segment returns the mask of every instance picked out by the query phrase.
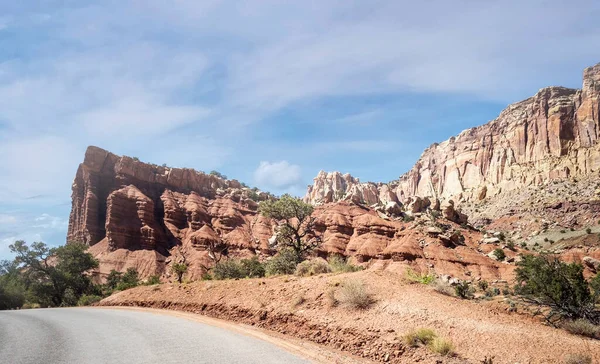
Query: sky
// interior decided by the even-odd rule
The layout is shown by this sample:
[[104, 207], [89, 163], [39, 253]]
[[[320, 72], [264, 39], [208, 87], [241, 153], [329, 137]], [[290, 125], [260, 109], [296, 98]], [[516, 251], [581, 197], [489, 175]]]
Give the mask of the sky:
[[600, 2], [594, 0], [466, 1], [459, 0], [393, 1], [359, 1], [191, 0], [79, 1], [0, 1], [0, 259], [9, 257], [8, 245], [16, 240], [43, 241], [53, 246], [64, 244], [68, 222], [72, 181], [88, 145], [95, 145], [121, 155], [135, 156], [144, 161], [206, 171], [214, 170], [276, 194], [287, 192], [301, 196], [319, 170], [348, 172], [364, 181], [390, 181], [409, 170], [427, 146], [495, 118], [505, 106], [535, 94], [542, 87], [556, 85], [579, 88], [583, 69], [600, 61]]

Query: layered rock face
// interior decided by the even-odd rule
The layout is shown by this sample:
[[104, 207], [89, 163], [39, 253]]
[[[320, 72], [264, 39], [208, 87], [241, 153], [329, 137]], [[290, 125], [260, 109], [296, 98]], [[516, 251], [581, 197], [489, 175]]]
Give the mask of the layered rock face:
[[[230, 256], [242, 257], [256, 254], [265, 260], [273, 253], [268, 240], [274, 236], [276, 223], [258, 214], [256, 200], [267, 198], [267, 194], [255, 194], [249, 199], [252, 190], [243, 187], [236, 181], [230, 181], [190, 170], [168, 168], [142, 163], [127, 157], [120, 157], [95, 147], [90, 147], [73, 183], [73, 202], [67, 242], [82, 242], [90, 246], [89, 251], [101, 262], [97, 273], [101, 280], [113, 269], [123, 271], [130, 267], [136, 268], [142, 277], [158, 274], [168, 279], [173, 279], [168, 268], [173, 262], [185, 260], [189, 265], [187, 279], [199, 279], [205, 268], [213, 263], [208, 256], [209, 247], [227, 247]], [[425, 199], [416, 199], [412, 205], [417, 221], [404, 223], [403, 214], [394, 200], [384, 209], [374, 210], [351, 201], [319, 206], [315, 211], [317, 234], [321, 236], [323, 243], [317, 251], [317, 255], [343, 254], [366, 264], [380, 264], [383, 268], [403, 271], [408, 267], [421, 271], [434, 271], [459, 277], [477, 276], [486, 279], [499, 279], [511, 274], [512, 267], [487, 257], [488, 251], [479, 247], [480, 234], [450, 221], [461, 222], [451, 205], [444, 207]], [[433, 215], [415, 212], [434, 208], [443, 224], [433, 222]], [[429, 230], [434, 223], [445, 228], [432, 234]]]
[[88, 147], [84, 162], [80, 165], [72, 187], [72, 203], [67, 242], [81, 242], [91, 247], [98, 245], [93, 251], [101, 261], [101, 270], [122, 269], [131, 266], [139, 268], [143, 275], [160, 274], [171, 259], [182, 259], [186, 257], [199, 264], [192, 264], [192, 271], [200, 272], [200, 265], [206, 261], [205, 247], [211, 239], [249, 253], [268, 249], [268, 240], [272, 235], [272, 223], [257, 215], [257, 204], [252, 198], [258, 200], [268, 195], [242, 187], [236, 180], [226, 180], [189, 169], [169, 168], [143, 163], [128, 157], [120, 157], [96, 147]]
[[396, 181], [386, 184], [364, 183], [347, 174], [320, 172], [306, 193], [305, 200], [315, 204], [346, 200], [358, 200], [370, 205], [375, 204], [385, 205], [389, 201], [409, 202], [415, 196], [435, 198], [440, 200], [475, 201], [527, 186], [540, 185], [551, 180], [590, 175], [600, 170], [600, 147], [598, 141], [600, 134], [600, 64], [584, 70], [583, 87], [579, 90], [560, 87], [550, 87], [542, 89], [533, 97], [509, 106], [494, 120], [484, 125], [466, 130], [455, 137], [426, 149], [413, 168]]

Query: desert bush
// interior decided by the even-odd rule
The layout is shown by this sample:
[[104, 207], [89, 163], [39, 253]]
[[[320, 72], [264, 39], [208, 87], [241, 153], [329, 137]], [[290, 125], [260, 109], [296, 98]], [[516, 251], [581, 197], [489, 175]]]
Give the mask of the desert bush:
[[460, 298], [465, 299], [469, 299], [473, 297], [473, 288], [472, 288], [470, 283], [466, 281], [461, 281], [463, 282], [460, 282], [454, 286], [455, 295]]
[[500, 261], [504, 261], [506, 257], [505, 253], [504, 252], [501, 248], [496, 248], [493, 252], [493, 254], [499, 262]]
[[79, 299], [77, 303], [77, 306], [88, 306], [101, 300], [102, 300], [102, 297], [97, 295], [87, 295], [83, 294]]
[[492, 297], [500, 295], [501, 292], [499, 288], [495, 287], [494, 287], [485, 291], [485, 296], [488, 297]]
[[269, 276], [285, 274], [293, 274], [295, 271], [298, 264], [298, 257], [295, 252], [291, 249], [282, 249], [266, 263], [265, 267], [266, 275]]
[[600, 337], [600, 327], [584, 319], [579, 319], [571, 321], [572, 320], [565, 321], [561, 323], [561, 327], [567, 331], [573, 334], [583, 336], [594, 338]]
[[331, 269], [328, 263], [324, 259], [320, 258], [315, 258], [308, 260], [304, 261], [297, 265], [295, 272], [295, 275], [304, 277], [316, 275], [326, 273], [330, 273]]
[[332, 272], [339, 273], [355, 272], [361, 270], [363, 267], [353, 265], [349, 263], [346, 258], [338, 254], [334, 254], [328, 258], [328, 262]]
[[188, 265], [184, 262], [175, 262], [172, 266], [171, 268], [173, 272], [176, 275], [178, 283], [182, 283], [183, 279], [183, 275], [187, 272], [188, 268]]
[[506, 246], [509, 250], [514, 251], [515, 249], [515, 243], [512, 241], [510, 241], [506, 243]]
[[135, 287], [139, 285], [139, 275], [136, 269], [131, 267], [121, 276], [120, 280], [116, 286], [116, 289], [121, 291]]
[[293, 307], [297, 307], [303, 304], [306, 300], [305, 296], [301, 294], [297, 296], [296, 296], [293, 301], [292, 304]]
[[583, 354], [580, 353], [576, 354], [569, 354], [566, 358], [564, 362], [566, 364], [592, 364], [592, 359], [590, 355], [588, 354]]
[[442, 294], [449, 296], [453, 296], [455, 295], [455, 291], [453, 287], [448, 283], [438, 279], [434, 282], [433, 286], [435, 291]]
[[489, 285], [487, 281], [483, 280], [482, 280], [478, 282], [478, 286], [480, 290], [485, 291], [488, 289]]
[[451, 341], [439, 337], [435, 337], [428, 346], [432, 351], [441, 355], [446, 356], [452, 356], [454, 353], [454, 347]]
[[431, 274], [418, 273], [413, 270], [409, 268], [408, 268], [405, 273], [405, 278], [410, 282], [425, 284], [427, 285], [432, 283], [435, 279], [435, 275]]
[[358, 309], [367, 309], [374, 301], [372, 295], [368, 292], [366, 287], [364, 283], [360, 281], [352, 280], [348, 280], [343, 282], [338, 292], [337, 298], [340, 303], [351, 308]]
[[244, 269], [240, 261], [232, 259], [227, 259], [229, 260], [221, 261], [216, 264], [212, 270], [213, 277], [218, 280], [231, 279], [238, 279], [245, 278], [246, 276]]
[[587, 227], [589, 228], [586, 228], [586, 232], [587, 234], [591, 234], [592, 231], [591, 228]]
[[149, 276], [145, 283], [147, 285], [151, 285], [160, 284], [160, 276], [156, 275]]
[[550, 309], [546, 317], [548, 321], [554, 323], [563, 319], [574, 320], [582, 318], [597, 324], [600, 320], [600, 314], [595, 307], [596, 296], [594, 286], [596, 277], [589, 283], [583, 278], [583, 267], [579, 264], [562, 262], [556, 257], [544, 255], [537, 256], [526, 255], [517, 264], [515, 293], [519, 294], [525, 302], [546, 307]]
[[433, 330], [425, 328], [419, 328], [421, 329], [414, 330], [406, 334], [402, 338], [406, 345], [412, 347], [416, 347], [429, 344], [438, 336]]
[[252, 258], [248, 259], [242, 259], [240, 262], [241, 265], [246, 277], [253, 278], [259, 278], [265, 276], [265, 266], [259, 261], [257, 256], [253, 256]]

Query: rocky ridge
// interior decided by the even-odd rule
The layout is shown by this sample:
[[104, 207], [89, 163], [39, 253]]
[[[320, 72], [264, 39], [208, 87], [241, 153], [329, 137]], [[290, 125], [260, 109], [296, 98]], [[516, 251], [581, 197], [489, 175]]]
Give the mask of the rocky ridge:
[[320, 172], [306, 192], [305, 200], [315, 204], [320, 204], [345, 200], [351, 200], [371, 205], [386, 205], [391, 201], [409, 205], [417, 196], [444, 201], [452, 200], [457, 203], [481, 201], [530, 186], [541, 186], [549, 181], [597, 175], [600, 170], [600, 146], [597, 141], [600, 136], [600, 64], [584, 69], [582, 90], [559, 87], [549, 87], [542, 89], [532, 97], [509, 106], [494, 120], [484, 125], [469, 129], [441, 143], [434, 144], [427, 148], [412, 169], [397, 180], [389, 183], [364, 183], [348, 174]]
[[[188, 279], [197, 279], [212, 262], [209, 257], [210, 249], [217, 247], [231, 256], [239, 257], [257, 255], [262, 259], [268, 259], [273, 253], [269, 241], [274, 235], [276, 223], [257, 214], [257, 200], [271, 198], [268, 194], [255, 192], [234, 180], [227, 180], [191, 170], [164, 167], [143, 163], [128, 157], [120, 157], [96, 147], [90, 147], [73, 183], [73, 203], [67, 241], [87, 244], [91, 253], [100, 261], [99, 275], [100, 279], [114, 269], [121, 271], [134, 266], [144, 278], [155, 274], [171, 279], [169, 267], [172, 262], [185, 260], [189, 265]], [[316, 254], [325, 257], [332, 254], [346, 255], [363, 265], [380, 265], [389, 270], [404, 271], [408, 267], [418, 271], [494, 280], [511, 276], [512, 266], [487, 257], [494, 246], [480, 246], [481, 234], [466, 225], [466, 217], [455, 210], [451, 204], [441, 205], [425, 198], [413, 202], [411, 216], [400, 210], [395, 201], [377, 210], [352, 202], [344, 202], [319, 206], [315, 209], [316, 229], [323, 242]]]

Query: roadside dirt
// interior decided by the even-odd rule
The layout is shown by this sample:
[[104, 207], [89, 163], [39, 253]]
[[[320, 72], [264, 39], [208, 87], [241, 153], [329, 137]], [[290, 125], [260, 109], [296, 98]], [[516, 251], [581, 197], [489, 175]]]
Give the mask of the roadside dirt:
[[[399, 363], [481, 363], [484, 358], [494, 356], [493, 363], [563, 363], [568, 354], [589, 353], [596, 362], [600, 362], [600, 342], [575, 336], [543, 324], [526, 314], [507, 311], [508, 306], [499, 299], [492, 301], [462, 300], [437, 293], [428, 286], [406, 283], [401, 275], [388, 272], [364, 271], [337, 275], [330, 274], [304, 278], [286, 276], [273, 278], [196, 282], [188, 284], [166, 284], [140, 287], [117, 293], [100, 302], [105, 306], [135, 306], [185, 311], [253, 326], [314, 343], [372, 361]], [[433, 353], [424, 347], [416, 348], [406, 347], [400, 338], [410, 330], [423, 327], [435, 330], [440, 336], [453, 341], [457, 354], [453, 357], [444, 357]], [[343, 283], [349, 280], [363, 281], [376, 302], [367, 310], [356, 310], [342, 306], [332, 306], [331, 298]], [[333, 361], [354, 363], [356, 359]]]

